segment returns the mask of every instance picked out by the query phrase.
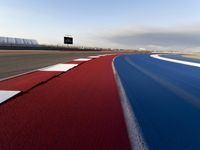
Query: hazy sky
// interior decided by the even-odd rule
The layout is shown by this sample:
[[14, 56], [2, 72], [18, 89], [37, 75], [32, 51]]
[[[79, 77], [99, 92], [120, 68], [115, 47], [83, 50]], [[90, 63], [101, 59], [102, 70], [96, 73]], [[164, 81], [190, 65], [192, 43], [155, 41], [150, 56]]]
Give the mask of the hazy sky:
[[0, 6], [0, 36], [5, 36], [29, 38], [37, 39], [40, 43], [57, 44], [61, 44], [65, 34], [74, 35], [76, 45], [107, 47], [132, 48], [138, 48], [142, 47], [150, 49], [179, 49], [198, 50], [200, 46], [200, 0], [2, 0]]

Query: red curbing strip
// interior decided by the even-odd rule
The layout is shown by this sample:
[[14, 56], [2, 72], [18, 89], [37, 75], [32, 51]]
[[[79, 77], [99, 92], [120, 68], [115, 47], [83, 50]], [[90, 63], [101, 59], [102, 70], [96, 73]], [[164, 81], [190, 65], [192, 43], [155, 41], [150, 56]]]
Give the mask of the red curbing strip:
[[[46, 68], [49, 68], [47, 67], [43, 68], [40, 69], [36, 70], [35, 70], [18, 75], [7, 78], [0, 80], [0, 90], [19, 90], [25, 92], [42, 83], [47, 81], [52, 78], [57, 76], [63, 73], [63, 71], [55, 71], [57, 72], [51, 71], [46, 71], [48, 72], [42, 71]], [[62, 64], [75, 64], [79, 65], [88, 61], [69, 61]], [[51, 67], [53, 66], [48, 66]]]
[[68, 62], [64, 62], [64, 64], [81, 64], [86, 62], [84, 61], [66, 61]]
[[11, 76], [4, 78], [0, 79], [0, 82], [7, 80], [9, 80], [20, 76], [30, 74], [37, 71], [38, 70], [33, 70], [19, 74]]
[[[91, 61], [95, 59], [98, 59], [96, 58], [88, 58], [90, 57], [86, 58], [75, 59], [71, 61], [64, 62], [64, 63], [71, 64], [81, 64], [85, 63], [89, 61]], [[84, 60], [84, 59], [88, 59], [89, 60]], [[82, 61], [80, 60], [83, 59]]]
[[46, 149], [55, 150], [60, 149], [79, 150], [92, 150], [96, 149], [103, 150], [127, 150], [131, 149], [123, 114], [117, 87], [112, 68], [112, 60], [115, 56], [106, 56], [83, 64], [78, 67], [55, 78], [46, 83], [31, 90], [27, 93], [14, 98], [10, 101], [1, 106], [0, 113], [0, 149], [8, 150], [9, 149]]
[[[94, 59], [94, 58], [78, 58], [71, 61], [64, 62], [64, 64], [82, 64], [85, 63]], [[87, 61], [86, 59], [88, 59]], [[80, 60], [83, 59], [83, 60]], [[84, 60], [85, 59], [85, 60]]]
[[17, 90], [25, 92], [30, 89], [37, 85], [50, 79], [56, 76], [57, 76], [63, 72], [48, 72], [36, 71], [31, 73], [23, 75], [7, 80], [1, 81], [0, 84], [0, 90]]

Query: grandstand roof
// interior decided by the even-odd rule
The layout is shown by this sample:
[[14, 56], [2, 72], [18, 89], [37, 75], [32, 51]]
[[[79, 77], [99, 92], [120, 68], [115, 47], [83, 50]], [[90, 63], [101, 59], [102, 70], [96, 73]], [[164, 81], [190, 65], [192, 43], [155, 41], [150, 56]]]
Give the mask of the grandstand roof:
[[0, 37], [0, 45], [17, 45], [28, 46], [32, 46], [39, 45], [37, 41], [38, 40], [28, 39], [17, 38], [9, 37]]

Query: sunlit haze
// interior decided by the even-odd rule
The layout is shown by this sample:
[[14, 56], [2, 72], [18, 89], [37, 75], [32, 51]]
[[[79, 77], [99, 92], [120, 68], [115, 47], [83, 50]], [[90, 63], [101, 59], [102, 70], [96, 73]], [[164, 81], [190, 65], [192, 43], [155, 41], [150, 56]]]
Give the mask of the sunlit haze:
[[196, 0], [114, 0], [7, 0], [1, 1], [0, 8], [0, 36], [30, 38], [37, 39], [39, 43], [44, 44], [54, 44], [52, 45], [62, 44], [64, 35], [72, 35], [74, 38], [75, 45], [91, 46], [117, 48], [132, 48], [130, 49], [140, 48], [164, 50], [174, 49], [175, 50], [181, 50], [200, 51], [200, 1]]

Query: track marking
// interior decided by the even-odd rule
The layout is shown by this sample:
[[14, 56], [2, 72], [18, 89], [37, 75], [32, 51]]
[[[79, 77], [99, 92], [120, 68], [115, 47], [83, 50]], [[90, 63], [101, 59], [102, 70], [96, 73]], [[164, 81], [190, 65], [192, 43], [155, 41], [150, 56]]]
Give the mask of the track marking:
[[121, 99], [121, 103], [124, 115], [127, 128], [130, 141], [132, 149], [135, 150], [148, 150], [148, 147], [144, 139], [140, 128], [138, 124], [138, 122], [135, 115], [130, 103], [127, 97], [126, 93], [124, 89], [120, 78], [116, 69], [115, 68], [114, 64], [115, 58], [112, 63], [112, 66], [114, 74], [119, 91], [119, 94]]
[[90, 58], [99, 58], [101, 56], [87, 56]]
[[0, 90], [0, 103], [2, 103], [7, 100], [16, 95], [20, 93], [20, 91], [10, 91], [4, 90]]
[[179, 60], [169, 58], [165, 58], [160, 56], [156, 54], [157, 55], [151, 55], [149, 56], [157, 59], [158, 59], [167, 61], [176, 63], [181, 64], [187, 65], [191, 66], [200, 67], [200, 63], [196, 63], [187, 61]]
[[58, 64], [51, 66], [41, 69], [38, 70], [41, 71], [64, 71], [64, 72], [68, 71], [68, 70], [73, 68], [77, 66], [79, 64]]
[[103, 55], [98, 55], [101, 56], [107, 56], [107, 54], [101, 54]]
[[73, 60], [75, 61], [88, 61], [92, 59], [89, 58], [80, 58], [78, 59]]

